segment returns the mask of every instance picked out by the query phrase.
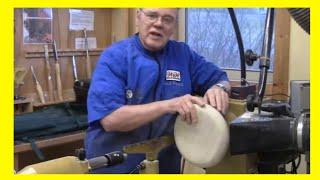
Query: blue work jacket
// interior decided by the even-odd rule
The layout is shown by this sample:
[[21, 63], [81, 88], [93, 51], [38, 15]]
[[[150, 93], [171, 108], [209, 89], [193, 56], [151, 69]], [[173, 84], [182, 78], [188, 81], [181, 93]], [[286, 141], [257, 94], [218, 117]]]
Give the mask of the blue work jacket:
[[[169, 40], [166, 45], [161, 51], [155, 52], [151, 52], [144, 48], [137, 33], [135, 35], [116, 43], [104, 50], [99, 59], [93, 75], [87, 101], [89, 126], [86, 136], [85, 141], [86, 154], [87, 158], [91, 158], [122, 149], [125, 145], [131, 144], [166, 135], [173, 135], [173, 131], [176, 115], [166, 114], [150, 123], [129, 132], [106, 132], [100, 124], [99, 121], [117, 109], [125, 105], [136, 105], [149, 103], [169, 99], [187, 94], [197, 94], [202, 95], [213, 85], [221, 81], [228, 81], [226, 73], [213, 64], [207, 61], [192, 50], [186, 43]], [[180, 169], [180, 155], [175, 145], [171, 145], [160, 152], [158, 159], [159, 161], [160, 173], [179, 173]], [[111, 167], [103, 168], [93, 171], [93, 173], [129, 173], [146, 157], [142, 154], [129, 154], [127, 159], [124, 163]]]

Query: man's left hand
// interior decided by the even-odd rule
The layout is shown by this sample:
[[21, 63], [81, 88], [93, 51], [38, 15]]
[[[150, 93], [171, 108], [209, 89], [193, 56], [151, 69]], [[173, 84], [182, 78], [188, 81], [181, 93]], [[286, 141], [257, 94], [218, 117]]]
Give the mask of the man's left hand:
[[224, 115], [226, 115], [229, 105], [229, 97], [227, 92], [226, 92], [221, 88], [217, 86], [213, 86], [209, 89], [208, 89], [204, 96], [204, 99], [206, 102], [207, 103], [215, 108]]

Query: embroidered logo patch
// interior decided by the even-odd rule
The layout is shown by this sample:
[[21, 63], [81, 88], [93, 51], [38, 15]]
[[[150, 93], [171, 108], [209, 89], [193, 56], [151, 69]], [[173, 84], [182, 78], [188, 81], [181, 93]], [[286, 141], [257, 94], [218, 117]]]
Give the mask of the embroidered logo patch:
[[166, 73], [166, 80], [179, 81], [180, 83], [181, 79], [181, 75], [179, 71], [171, 70], [167, 70]]

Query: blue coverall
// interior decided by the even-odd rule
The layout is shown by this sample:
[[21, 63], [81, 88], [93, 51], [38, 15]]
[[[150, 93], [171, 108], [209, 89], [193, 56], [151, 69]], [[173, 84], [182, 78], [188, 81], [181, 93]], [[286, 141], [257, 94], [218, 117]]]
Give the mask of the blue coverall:
[[[85, 140], [86, 158], [91, 158], [105, 154], [117, 150], [122, 150], [123, 146], [166, 135], [172, 135], [176, 115], [167, 114], [152, 122], [129, 132], [106, 132], [98, 121], [124, 105], [135, 105], [170, 99], [188, 94], [195, 94], [202, 95], [213, 85], [221, 81], [228, 81], [227, 74], [212, 63], [207, 61], [192, 50], [186, 43], [169, 40], [163, 49], [157, 52], [151, 52], [144, 48], [139, 38], [138, 33], [128, 38], [113, 44], [102, 52], [93, 75], [87, 101], [89, 126]], [[180, 155], [175, 145], [172, 145], [160, 152], [159, 161], [160, 173], [179, 173], [180, 169]], [[97, 169], [92, 173], [129, 173], [146, 157], [142, 154], [129, 154], [127, 160], [122, 164], [111, 167]]]

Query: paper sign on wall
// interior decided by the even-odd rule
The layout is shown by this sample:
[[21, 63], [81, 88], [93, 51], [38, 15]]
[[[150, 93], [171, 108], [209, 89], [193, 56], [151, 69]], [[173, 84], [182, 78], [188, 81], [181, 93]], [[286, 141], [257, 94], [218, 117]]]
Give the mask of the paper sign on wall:
[[[85, 38], [75, 38], [75, 49], [85, 49]], [[92, 49], [97, 48], [97, 46], [96, 37], [89, 37], [87, 38], [88, 44], [88, 49]]]
[[85, 30], [93, 31], [94, 29], [94, 13], [93, 11], [81, 10], [74, 9], [70, 9], [69, 11], [70, 15], [70, 19], [69, 28], [71, 30], [82, 30], [85, 28], [87, 29]]

